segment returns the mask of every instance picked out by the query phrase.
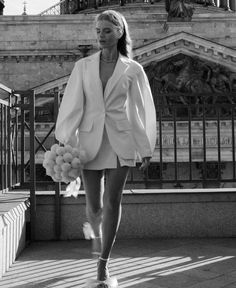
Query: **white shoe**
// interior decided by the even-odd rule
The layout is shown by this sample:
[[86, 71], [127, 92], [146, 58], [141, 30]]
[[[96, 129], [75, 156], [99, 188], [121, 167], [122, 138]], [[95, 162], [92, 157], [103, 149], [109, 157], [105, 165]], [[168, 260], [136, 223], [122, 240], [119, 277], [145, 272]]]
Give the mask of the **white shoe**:
[[115, 277], [111, 277], [105, 280], [106, 281], [101, 281], [93, 279], [89, 279], [86, 281], [85, 288], [118, 288], [118, 282], [116, 278]]
[[89, 222], [85, 222], [83, 225], [83, 230], [84, 236], [86, 240], [92, 240], [92, 252], [91, 252], [94, 258], [96, 258], [100, 256], [101, 250], [101, 237], [96, 237], [91, 226]]
[[85, 222], [83, 225], [83, 231], [85, 239], [88, 240], [94, 239], [95, 237], [93, 230], [89, 222]]
[[94, 258], [98, 258], [100, 256], [101, 252], [101, 237], [94, 237], [92, 240], [92, 252], [91, 252]]

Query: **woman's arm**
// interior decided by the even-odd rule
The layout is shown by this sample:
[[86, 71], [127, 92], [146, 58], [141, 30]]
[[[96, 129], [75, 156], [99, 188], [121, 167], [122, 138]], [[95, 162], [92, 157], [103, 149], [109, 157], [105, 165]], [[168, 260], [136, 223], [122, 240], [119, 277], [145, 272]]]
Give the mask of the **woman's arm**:
[[156, 113], [151, 91], [148, 79], [142, 67], [141, 70], [135, 75], [131, 85], [130, 91], [128, 108], [129, 114], [129, 118], [132, 125], [134, 137], [138, 153], [139, 153], [141, 158], [145, 160], [143, 163], [145, 167], [147, 162], [148, 164], [151, 158], [154, 151], [156, 142]]
[[82, 68], [82, 61], [78, 61], [75, 65], [69, 78], [63, 97], [59, 110], [56, 124], [55, 135], [56, 139], [60, 142], [64, 144], [69, 144], [76, 147], [77, 142], [77, 138], [76, 133], [80, 123], [83, 115], [84, 97], [82, 78], [83, 69]]

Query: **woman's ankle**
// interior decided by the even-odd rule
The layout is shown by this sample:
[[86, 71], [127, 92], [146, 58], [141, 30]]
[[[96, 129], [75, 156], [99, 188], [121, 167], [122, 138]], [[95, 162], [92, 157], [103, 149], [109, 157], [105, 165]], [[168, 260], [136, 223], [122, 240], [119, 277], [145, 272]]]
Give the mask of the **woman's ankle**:
[[99, 257], [98, 260], [97, 276], [97, 280], [102, 281], [104, 281], [108, 279], [109, 278], [109, 274], [108, 265], [109, 260], [110, 259], [106, 258]]
[[104, 262], [108, 262], [109, 260], [109, 258], [104, 258], [100, 256], [99, 259], [100, 261]]
[[100, 256], [101, 254], [101, 249], [102, 245], [101, 241], [101, 237], [94, 237], [92, 241], [92, 255], [96, 258]]

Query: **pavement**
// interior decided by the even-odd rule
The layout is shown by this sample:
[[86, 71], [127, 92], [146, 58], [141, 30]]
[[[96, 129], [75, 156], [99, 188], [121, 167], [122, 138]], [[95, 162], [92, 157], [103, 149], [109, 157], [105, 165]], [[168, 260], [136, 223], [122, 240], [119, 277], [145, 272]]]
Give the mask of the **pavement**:
[[[236, 238], [220, 239], [135, 239], [117, 240], [113, 249], [112, 256], [110, 260], [110, 274], [117, 277], [119, 284], [119, 288], [192, 288], [236, 288]], [[96, 270], [96, 260], [91, 258], [90, 251], [90, 241], [82, 240], [76, 241], [53, 241], [33, 242], [24, 250], [10, 269], [3, 277], [0, 281], [0, 287], [8, 288], [12, 287], [23, 288], [85, 288], [85, 280], [91, 278], [95, 278]]]

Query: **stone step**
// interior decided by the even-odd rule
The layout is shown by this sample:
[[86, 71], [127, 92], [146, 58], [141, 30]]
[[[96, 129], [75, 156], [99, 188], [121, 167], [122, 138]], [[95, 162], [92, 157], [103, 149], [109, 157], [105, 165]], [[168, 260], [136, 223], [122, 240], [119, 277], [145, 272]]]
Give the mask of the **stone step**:
[[26, 245], [26, 224], [28, 213], [28, 198], [23, 195], [15, 193], [14, 194], [6, 193], [0, 193], [0, 279], [9, 269]]

